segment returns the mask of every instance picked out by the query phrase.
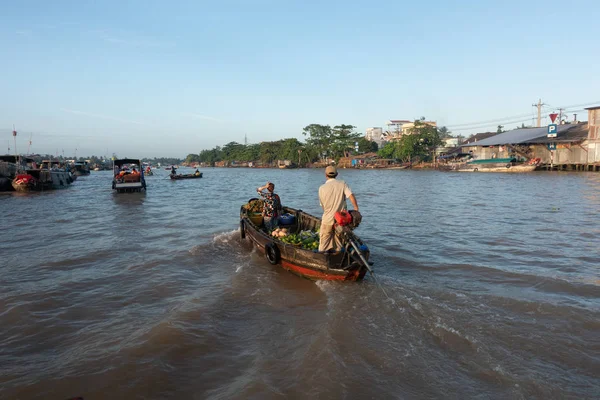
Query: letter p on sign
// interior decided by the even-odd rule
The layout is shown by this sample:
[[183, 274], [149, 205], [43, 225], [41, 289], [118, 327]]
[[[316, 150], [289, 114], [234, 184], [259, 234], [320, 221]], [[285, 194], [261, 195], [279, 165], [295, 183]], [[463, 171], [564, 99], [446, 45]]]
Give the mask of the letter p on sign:
[[556, 137], [557, 135], [557, 124], [549, 124], [547, 130], [547, 137]]

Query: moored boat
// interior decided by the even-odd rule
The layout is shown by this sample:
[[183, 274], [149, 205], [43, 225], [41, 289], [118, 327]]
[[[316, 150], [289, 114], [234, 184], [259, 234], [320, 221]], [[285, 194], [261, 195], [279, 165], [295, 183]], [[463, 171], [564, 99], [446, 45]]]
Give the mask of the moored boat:
[[14, 155], [0, 155], [0, 191], [13, 191], [12, 181], [15, 177], [19, 168], [19, 157]]
[[12, 183], [14, 190], [22, 192], [52, 190], [66, 188], [74, 181], [68, 171], [62, 170], [27, 169], [21, 173], [17, 174]]
[[74, 176], [85, 176], [90, 175], [90, 171], [89, 164], [87, 161], [76, 161], [78, 162], [74, 162], [71, 166], [71, 171]]
[[28, 168], [20, 170], [11, 183], [14, 190], [22, 192], [38, 191], [60, 189], [68, 187], [74, 181], [74, 177], [64, 168], [58, 160], [43, 160], [40, 168]]
[[[275, 237], [262, 227], [262, 218], [256, 219], [249, 210], [249, 207], [242, 206], [240, 212], [240, 234], [242, 239], [249, 238], [258, 250], [265, 255], [268, 262], [274, 265], [279, 265], [290, 272], [309, 279], [319, 280], [357, 281], [362, 279], [369, 268], [367, 264], [370, 253], [368, 247], [349, 229], [345, 227], [342, 251], [333, 252], [320, 252], [315, 249], [314, 242], [308, 245], [299, 239], [291, 241], [285, 241], [285, 237]], [[284, 212], [291, 222], [286, 225], [288, 232], [298, 238], [305, 232], [316, 232], [320, 227], [321, 219], [300, 210], [284, 206]]]
[[174, 180], [187, 179], [193, 179], [202, 178], [202, 173], [197, 174], [193, 173], [195, 174], [172, 174], [170, 175], [170, 179]]
[[530, 172], [535, 170], [538, 166], [540, 162], [539, 158], [532, 159], [524, 163], [518, 163], [515, 158], [494, 158], [490, 159], [472, 159], [466, 162], [456, 163], [441, 164], [440, 169], [444, 170], [462, 172], [494, 172], [513, 173]]

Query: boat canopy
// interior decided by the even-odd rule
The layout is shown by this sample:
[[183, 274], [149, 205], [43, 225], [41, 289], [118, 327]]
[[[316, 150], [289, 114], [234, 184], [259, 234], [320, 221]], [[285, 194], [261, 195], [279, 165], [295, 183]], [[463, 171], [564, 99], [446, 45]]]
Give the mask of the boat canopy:
[[132, 164], [141, 165], [141, 160], [137, 159], [115, 159], [114, 162], [115, 165], [120, 166], [127, 164]]
[[35, 161], [34, 159], [26, 156], [5, 155], [0, 155], [0, 161], [3, 161], [13, 163], [17, 163], [17, 159], [23, 160], [23, 161], [27, 162], [31, 162]]
[[509, 163], [516, 162], [516, 158], [512, 157], [514, 158], [502, 158], [482, 159], [475, 159], [467, 161], [468, 164], [481, 164], [498, 163], [502, 163], [504, 164]]

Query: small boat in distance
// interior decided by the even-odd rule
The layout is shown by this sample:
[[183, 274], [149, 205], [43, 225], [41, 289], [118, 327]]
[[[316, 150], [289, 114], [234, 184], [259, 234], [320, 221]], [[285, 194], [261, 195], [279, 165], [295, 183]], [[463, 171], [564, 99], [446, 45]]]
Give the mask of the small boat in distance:
[[170, 177], [171, 180], [192, 179], [202, 178], [202, 174], [201, 172], [198, 174], [171, 174]]
[[258, 199], [250, 199], [249, 203], [240, 209], [240, 234], [242, 239], [248, 237], [258, 250], [265, 255], [268, 262], [274, 265], [279, 265], [283, 268], [297, 275], [313, 280], [359, 281], [363, 279], [371, 264], [368, 260], [370, 253], [368, 247], [350, 230], [344, 231], [345, 239], [342, 251], [334, 252], [318, 252], [312, 244], [308, 244], [301, 239], [306, 232], [314, 234], [320, 227], [321, 219], [302, 211], [288, 207], [283, 208], [285, 215], [289, 221], [286, 226], [287, 230], [295, 239], [290, 241], [281, 236], [275, 237], [262, 227], [262, 218], [256, 218], [252, 213], [251, 202]]

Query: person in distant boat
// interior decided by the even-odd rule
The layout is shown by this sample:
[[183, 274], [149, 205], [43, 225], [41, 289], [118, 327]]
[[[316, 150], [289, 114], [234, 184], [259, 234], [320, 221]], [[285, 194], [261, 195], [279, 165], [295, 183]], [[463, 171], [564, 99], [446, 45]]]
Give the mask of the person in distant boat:
[[326, 182], [320, 186], [318, 193], [319, 195], [319, 202], [323, 209], [323, 214], [321, 220], [319, 250], [320, 252], [332, 250], [336, 251], [341, 249], [341, 241], [334, 228], [335, 220], [335, 213], [347, 209], [346, 199], [350, 199], [353, 206], [354, 210], [359, 211], [357, 201], [349, 186], [344, 181], [335, 179], [338, 175], [337, 170], [334, 166], [328, 166], [325, 170]]
[[197, 168], [194, 174], [197, 176], [199, 176], [201, 174], [199, 170]]
[[[274, 191], [275, 186], [272, 182], [267, 182], [267, 184], [256, 189], [258, 193], [264, 202], [263, 213], [262, 211], [264, 224], [266, 229], [270, 231], [276, 228], [278, 224], [278, 218], [281, 213], [282, 207], [281, 203], [280, 198]], [[268, 191], [264, 192], [265, 188]]]
[[176, 175], [176, 170], [175, 166], [171, 166], [171, 170], [170, 174], [172, 175]]

